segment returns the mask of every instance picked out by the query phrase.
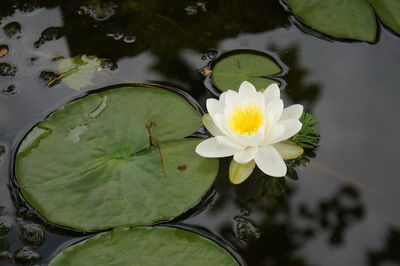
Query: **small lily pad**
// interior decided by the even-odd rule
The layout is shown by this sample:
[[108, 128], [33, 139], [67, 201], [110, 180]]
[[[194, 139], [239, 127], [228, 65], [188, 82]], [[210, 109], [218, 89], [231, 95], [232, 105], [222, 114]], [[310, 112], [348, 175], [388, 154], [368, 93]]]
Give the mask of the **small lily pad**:
[[226, 251], [215, 243], [194, 233], [179, 229], [164, 227], [141, 227], [137, 228], [131, 228], [117, 229], [97, 235], [70, 247], [62, 251], [50, 262], [49, 266], [74, 265], [98, 266], [107, 265], [144, 265], [183, 266], [189, 265], [194, 266], [213, 265], [224, 266], [239, 265], [233, 257]]
[[210, 188], [217, 174], [219, 160], [202, 158], [194, 152], [200, 140], [191, 138], [183, 139], [202, 126], [200, 113], [185, 99], [176, 93], [158, 87], [124, 86], [88, 96], [70, 103], [52, 114], [47, 119], [40, 123], [26, 136], [19, 149], [16, 160], [15, 174], [22, 193], [26, 200], [50, 222], [84, 231], [98, 230], [120, 226], [137, 225], [147, 225], [156, 221], [169, 219], [178, 216], [198, 202]]
[[265, 55], [250, 53], [237, 53], [226, 56], [224, 56], [213, 65], [212, 70], [212, 79], [213, 85], [221, 91], [234, 90], [238, 90], [242, 81], [247, 81], [253, 84], [258, 90], [264, 89], [269, 85], [273, 83], [280, 83], [269, 76], [277, 74], [282, 71], [281, 67], [274, 61], [272, 57]]
[[60, 59], [59, 62], [59, 75], [55, 78], [49, 81], [47, 84], [49, 87], [56, 83], [57, 81], [61, 80], [67, 84], [71, 88], [77, 90], [88, 86], [93, 84], [91, 81], [95, 73], [101, 70], [101, 66], [102, 60], [94, 56], [82, 55], [84, 56], [77, 56], [72, 58]]

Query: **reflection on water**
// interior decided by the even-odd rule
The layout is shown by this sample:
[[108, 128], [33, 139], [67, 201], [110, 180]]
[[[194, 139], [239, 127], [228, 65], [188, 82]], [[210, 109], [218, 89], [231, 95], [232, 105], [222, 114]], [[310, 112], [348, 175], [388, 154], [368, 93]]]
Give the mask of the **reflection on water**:
[[[288, 98], [286, 102], [300, 102], [320, 120], [321, 143], [309, 165], [297, 167], [290, 177], [298, 177], [297, 181], [264, 177], [258, 172], [240, 186], [231, 185], [227, 177], [227, 162], [223, 160], [213, 196], [197, 208], [177, 219], [177, 223], [194, 227], [214, 235], [228, 248], [242, 257], [248, 265], [383, 265], [400, 263], [399, 255], [400, 245], [399, 237], [400, 219], [397, 169], [396, 160], [400, 154], [400, 127], [397, 116], [400, 112], [398, 83], [399, 79], [400, 38], [383, 29], [378, 44], [338, 42], [320, 39], [302, 32], [288, 19], [290, 15], [276, 0], [260, 1], [159, 1], [104, 1], [96, 0], [60, 2], [48, 0], [20, 1], [6, 0], [1, 3], [0, 16], [0, 264], [8, 265], [46, 262], [55, 251], [86, 236], [81, 233], [48, 225], [15, 194], [10, 177], [14, 155], [19, 142], [29, 129], [49, 113], [83, 92], [117, 83], [151, 81], [176, 87], [186, 91], [203, 105], [211, 95], [204, 87], [199, 70], [222, 52], [235, 49], [252, 49], [278, 56], [289, 69], [284, 78], [287, 83], [283, 96]], [[81, 92], [70, 89], [61, 81], [50, 88], [44, 85], [59, 73], [54, 57], [70, 57], [87, 54], [110, 59], [104, 69], [95, 75], [92, 85], [85, 87]], [[80, 130], [76, 130], [71, 137], [78, 139]]]

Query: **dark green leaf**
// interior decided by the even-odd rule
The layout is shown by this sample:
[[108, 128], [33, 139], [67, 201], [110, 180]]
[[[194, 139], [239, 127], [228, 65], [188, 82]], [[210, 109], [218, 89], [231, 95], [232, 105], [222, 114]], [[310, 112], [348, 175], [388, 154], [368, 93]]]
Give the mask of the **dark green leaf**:
[[285, 0], [290, 6], [294, 14], [298, 15], [307, 24], [313, 29], [335, 37], [341, 38], [354, 39], [363, 41], [374, 42], [376, 37], [376, 33], [377, 29], [376, 20], [373, 9], [367, 0]]
[[380, 19], [389, 27], [395, 32], [400, 35], [400, 1], [398, 0], [369, 0], [371, 4], [374, 8]]
[[177, 216], [198, 202], [211, 186], [217, 173], [218, 160], [201, 158], [194, 151], [199, 139], [181, 139], [191, 134], [202, 125], [200, 114], [184, 99], [175, 93], [160, 88], [148, 87], [124, 87], [90, 95], [66, 105], [39, 124], [29, 133], [19, 148], [15, 169], [17, 181], [26, 200], [46, 218], [51, 222], [85, 231], [97, 230], [118, 226], [148, 224]]

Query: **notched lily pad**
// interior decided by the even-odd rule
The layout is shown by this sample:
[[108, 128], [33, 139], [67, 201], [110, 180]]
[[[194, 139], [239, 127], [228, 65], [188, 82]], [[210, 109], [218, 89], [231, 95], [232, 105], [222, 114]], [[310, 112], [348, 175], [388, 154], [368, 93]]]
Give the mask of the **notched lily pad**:
[[122, 229], [117, 229], [97, 235], [70, 247], [62, 251], [50, 262], [49, 266], [68, 265], [85, 265], [89, 266], [114, 265], [147, 265], [180, 266], [188, 265], [195, 266], [211, 265], [228, 266], [234, 266], [239, 265], [233, 257], [226, 251], [215, 243], [194, 233], [178, 229], [165, 227], [152, 227], [154, 228], [138, 227], [140, 228]]
[[58, 68], [59, 72], [58, 76], [48, 81], [47, 85], [50, 87], [54, 85], [61, 80], [67, 84], [71, 88], [77, 90], [88, 86], [93, 84], [91, 80], [95, 74], [97, 72], [101, 71], [101, 64], [105, 59], [100, 59], [94, 56], [82, 55], [84, 56], [77, 56], [72, 58], [58, 59], [59, 64]]
[[385, 24], [396, 33], [400, 35], [400, 1], [396, 0], [369, 0], [369, 1], [374, 8], [378, 16], [383, 22]]
[[244, 52], [242, 53], [235, 53], [227, 55], [228, 54], [223, 55], [213, 63], [211, 77], [213, 85], [221, 91], [234, 90], [238, 90], [242, 81], [247, 81], [253, 84], [258, 89], [264, 89], [269, 85], [273, 83], [280, 83], [271, 76], [282, 72], [282, 70], [278, 63], [270, 56], [257, 53]]
[[218, 168], [218, 160], [201, 158], [194, 150], [200, 139], [182, 139], [191, 134], [202, 125], [200, 114], [181, 96], [165, 89], [154, 87], [125, 86], [84, 97], [68, 104], [37, 125], [25, 138], [18, 151], [15, 169], [16, 178], [24, 198], [50, 222], [84, 231], [89, 231], [128, 225], [144, 225], [178, 216], [198, 202], [211, 186], [216, 176]]
[[334, 0], [285, 0], [289, 5], [294, 14], [298, 16], [308, 25], [313, 29], [334, 37], [341, 38], [351, 39], [370, 42], [376, 42], [377, 26], [374, 10], [381, 20], [396, 33], [400, 35], [400, 1], [396, 0], [354, 0], [350, 1]]

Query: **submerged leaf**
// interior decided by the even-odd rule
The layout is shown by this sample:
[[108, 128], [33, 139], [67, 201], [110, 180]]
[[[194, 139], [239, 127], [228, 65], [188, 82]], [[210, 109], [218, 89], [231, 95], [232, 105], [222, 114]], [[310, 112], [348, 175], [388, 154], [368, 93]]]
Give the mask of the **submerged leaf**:
[[290, 6], [294, 14], [298, 15], [307, 24], [313, 29], [338, 38], [354, 39], [363, 41], [374, 42], [376, 37], [377, 27], [374, 11], [367, 0], [291, 0], [285, 0]]
[[288, 160], [297, 158], [302, 155], [304, 151], [302, 147], [298, 145], [291, 141], [287, 140], [285, 141], [284, 141], [277, 143], [274, 144], [274, 148], [277, 149], [280, 154], [284, 160]]
[[243, 182], [250, 176], [253, 171], [255, 167], [255, 162], [256, 161], [252, 160], [248, 163], [244, 164], [237, 163], [234, 159], [232, 159], [229, 168], [229, 175], [230, 181], [234, 184], [239, 184]]
[[251, 83], [259, 90], [265, 89], [269, 85], [273, 83], [279, 82], [268, 77], [268, 76], [280, 73], [282, 70], [278, 64], [270, 57], [266, 55], [247, 53], [237, 53], [231, 55], [225, 56], [215, 63], [212, 70], [212, 79], [213, 85], [217, 87], [221, 91], [234, 90], [238, 90], [243, 81], [247, 81]]
[[47, 84], [49, 87], [55, 84], [58, 80], [62, 80], [71, 88], [77, 90], [93, 84], [91, 81], [95, 73], [101, 70], [101, 64], [103, 60], [98, 58], [94, 56], [89, 56], [83, 55], [65, 59], [61, 59], [59, 65], [59, 75], [55, 78], [49, 81]]
[[185, 99], [177, 94], [161, 88], [132, 86], [118, 88], [87, 96], [66, 105], [39, 124], [27, 135], [17, 154], [15, 170], [17, 182], [25, 199], [48, 220], [53, 223], [86, 231], [99, 230], [118, 226], [150, 224], [156, 221], [168, 219], [178, 216], [198, 202], [209, 189], [214, 181], [218, 168], [218, 160], [201, 158], [194, 151], [199, 139], [182, 139], [201, 127], [201, 116]]
[[50, 262], [49, 266], [68, 265], [104, 266], [113, 265], [144, 265], [183, 266], [189, 265], [194, 266], [212, 265], [225, 266], [234, 266], [239, 264], [236, 261], [230, 254], [217, 244], [209, 240], [194, 233], [175, 228], [163, 227], [139, 227], [133, 228], [115, 229], [111, 231], [99, 234], [77, 244], [69, 247], [61, 252]]

